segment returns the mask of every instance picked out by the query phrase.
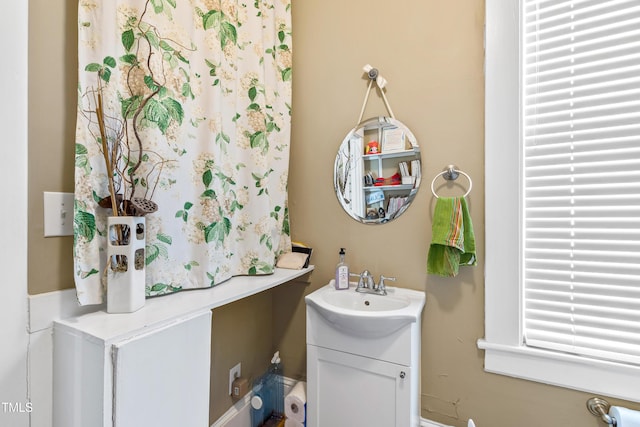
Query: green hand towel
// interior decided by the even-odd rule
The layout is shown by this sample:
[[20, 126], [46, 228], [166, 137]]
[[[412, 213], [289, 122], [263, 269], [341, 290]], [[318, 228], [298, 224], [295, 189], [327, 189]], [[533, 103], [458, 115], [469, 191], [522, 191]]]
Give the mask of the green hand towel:
[[458, 275], [460, 265], [476, 265], [475, 240], [471, 218], [469, 214], [465, 197], [448, 198], [440, 197], [436, 203], [432, 227], [432, 240], [427, 259], [427, 273], [448, 277], [453, 277]]

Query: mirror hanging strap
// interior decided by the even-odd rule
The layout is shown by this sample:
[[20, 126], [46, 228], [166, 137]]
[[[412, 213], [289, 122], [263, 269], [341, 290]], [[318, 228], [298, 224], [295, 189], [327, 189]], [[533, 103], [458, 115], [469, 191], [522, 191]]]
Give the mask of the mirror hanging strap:
[[371, 65], [367, 64], [362, 68], [367, 74], [370, 80], [368, 86], [360, 113], [358, 121], [355, 128], [362, 122], [364, 111], [366, 107], [371, 89], [375, 80], [378, 87], [383, 98], [384, 103], [392, 119], [396, 119], [394, 115], [384, 91], [384, 87], [386, 86], [387, 82], [385, 78], [380, 75], [378, 69], [374, 68]]

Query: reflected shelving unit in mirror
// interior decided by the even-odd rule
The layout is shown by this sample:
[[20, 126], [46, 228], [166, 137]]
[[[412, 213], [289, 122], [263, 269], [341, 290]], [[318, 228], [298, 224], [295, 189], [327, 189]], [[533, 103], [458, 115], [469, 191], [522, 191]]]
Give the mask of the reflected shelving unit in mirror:
[[417, 192], [421, 178], [421, 162], [420, 149], [414, 136], [407, 126], [394, 118], [381, 116], [365, 120], [350, 131], [344, 139], [337, 154], [334, 170], [334, 185], [338, 199], [347, 214], [361, 223], [372, 224], [384, 223], [399, 217], [409, 207]]

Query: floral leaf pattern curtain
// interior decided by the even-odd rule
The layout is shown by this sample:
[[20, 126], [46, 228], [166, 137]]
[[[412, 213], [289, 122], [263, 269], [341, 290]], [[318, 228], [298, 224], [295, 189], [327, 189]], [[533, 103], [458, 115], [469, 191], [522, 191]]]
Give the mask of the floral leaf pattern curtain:
[[[112, 210], [99, 206], [109, 199], [109, 174], [119, 197], [152, 200], [159, 210], [146, 216], [146, 246], [145, 255], [147, 296], [216, 285], [233, 276], [272, 273], [277, 255], [290, 249], [286, 191], [289, 156], [291, 85], [291, 0], [113, 0], [79, 0], [79, 73], [75, 168], [74, 252], [76, 290], [80, 304], [97, 304], [103, 302], [106, 241], [106, 219]], [[113, 173], [107, 173], [106, 162], [111, 162]]]

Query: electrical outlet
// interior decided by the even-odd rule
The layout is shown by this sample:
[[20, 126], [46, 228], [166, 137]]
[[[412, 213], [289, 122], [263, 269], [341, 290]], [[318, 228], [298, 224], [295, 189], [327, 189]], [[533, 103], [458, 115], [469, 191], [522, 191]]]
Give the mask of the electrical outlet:
[[241, 375], [241, 364], [239, 361], [239, 363], [234, 366], [234, 367], [230, 369], [229, 374], [229, 395], [232, 395], [232, 384], [235, 378], [239, 378]]
[[65, 236], [73, 235], [74, 205], [74, 193], [50, 192], [44, 192], [44, 237]]

